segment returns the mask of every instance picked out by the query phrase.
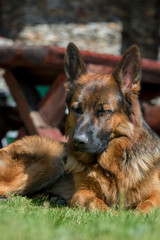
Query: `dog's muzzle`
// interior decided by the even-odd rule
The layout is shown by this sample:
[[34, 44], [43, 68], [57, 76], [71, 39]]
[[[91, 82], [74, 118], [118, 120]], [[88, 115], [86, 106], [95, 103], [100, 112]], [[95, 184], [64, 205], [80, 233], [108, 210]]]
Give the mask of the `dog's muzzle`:
[[107, 148], [108, 144], [108, 137], [106, 136], [101, 139], [96, 137], [92, 134], [88, 134], [87, 132], [78, 132], [80, 131], [76, 132], [75, 133], [72, 138], [72, 142], [74, 150], [77, 151], [85, 152], [93, 154], [100, 153], [104, 151]]
[[85, 151], [86, 147], [88, 144], [88, 139], [89, 141], [87, 134], [83, 133], [78, 134], [76, 133], [75, 133], [72, 140], [73, 144], [75, 150], [81, 150]]

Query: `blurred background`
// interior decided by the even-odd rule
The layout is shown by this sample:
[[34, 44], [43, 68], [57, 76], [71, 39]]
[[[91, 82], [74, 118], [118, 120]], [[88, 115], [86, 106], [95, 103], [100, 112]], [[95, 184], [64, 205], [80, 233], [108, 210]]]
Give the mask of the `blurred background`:
[[[22, 0], [0, 0], [0, 46], [24, 45], [52, 45], [64, 47], [71, 41], [75, 43], [82, 50], [86, 50], [101, 53], [106, 53], [115, 55], [119, 55], [132, 44], [137, 44], [140, 48], [143, 57], [155, 60], [160, 60], [160, 0], [82, 0]], [[12, 98], [3, 78], [4, 69], [0, 69], [0, 87], [1, 103], [7, 97], [8, 104], [12, 105], [16, 105]]]
[[129, 46], [134, 43], [138, 44], [141, 48], [143, 57], [154, 59], [159, 59], [160, 29], [160, 1], [158, 0], [103, 0], [51, 0], [0, 0], [0, 35], [9, 39], [7, 41], [1, 38], [0, 44], [24, 43], [27, 44], [54, 44], [60, 46], [66, 47], [69, 41], [75, 41], [80, 48], [104, 53], [119, 54], [125, 50]]

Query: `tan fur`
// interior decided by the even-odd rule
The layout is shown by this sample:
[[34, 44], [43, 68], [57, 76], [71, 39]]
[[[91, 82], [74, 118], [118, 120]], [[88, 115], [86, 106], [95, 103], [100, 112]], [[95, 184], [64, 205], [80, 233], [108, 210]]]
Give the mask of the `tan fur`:
[[21, 194], [25, 194], [29, 195], [46, 188], [50, 186], [54, 182], [64, 173], [64, 163], [63, 159], [66, 155], [64, 147], [61, 143], [48, 138], [36, 136], [28, 136], [11, 144], [4, 148], [0, 150], [0, 195], [7, 195], [8, 193]]

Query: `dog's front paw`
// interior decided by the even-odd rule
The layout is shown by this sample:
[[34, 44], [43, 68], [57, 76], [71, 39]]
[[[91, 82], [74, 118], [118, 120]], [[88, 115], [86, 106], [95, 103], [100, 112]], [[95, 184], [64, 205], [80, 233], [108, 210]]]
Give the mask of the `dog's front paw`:
[[67, 203], [66, 200], [56, 195], [52, 195], [54, 196], [49, 197], [49, 199], [51, 202], [52, 203], [58, 205], [64, 206], [68, 204]]
[[85, 190], [78, 191], [80, 192], [75, 193], [70, 203], [70, 206], [74, 208], [75, 207], [79, 207], [86, 210], [87, 211], [100, 211], [104, 212], [105, 211], [109, 211], [116, 213], [110, 209], [103, 201], [95, 196], [93, 192]]
[[147, 213], [152, 211], [153, 209], [153, 203], [149, 200], [145, 200], [147, 201], [142, 202], [136, 206], [138, 207], [135, 208], [135, 212], [138, 214], [144, 214], [145, 215]]

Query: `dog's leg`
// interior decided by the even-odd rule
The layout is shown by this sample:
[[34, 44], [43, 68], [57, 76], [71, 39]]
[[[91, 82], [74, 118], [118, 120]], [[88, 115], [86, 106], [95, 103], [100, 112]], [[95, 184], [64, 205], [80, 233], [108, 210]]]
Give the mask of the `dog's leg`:
[[82, 208], [86, 210], [91, 210], [93, 211], [98, 210], [102, 211], [111, 210], [101, 199], [97, 198], [94, 192], [86, 189], [87, 190], [80, 190], [76, 192], [73, 196], [71, 201], [70, 204], [71, 207], [78, 207]]
[[145, 214], [150, 211], [154, 209], [152, 208], [155, 208], [160, 207], [160, 194], [158, 193], [152, 193], [149, 198], [148, 198], [144, 201], [137, 205], [137, 207], [135, 209], [136, 212], [139, 213]]

